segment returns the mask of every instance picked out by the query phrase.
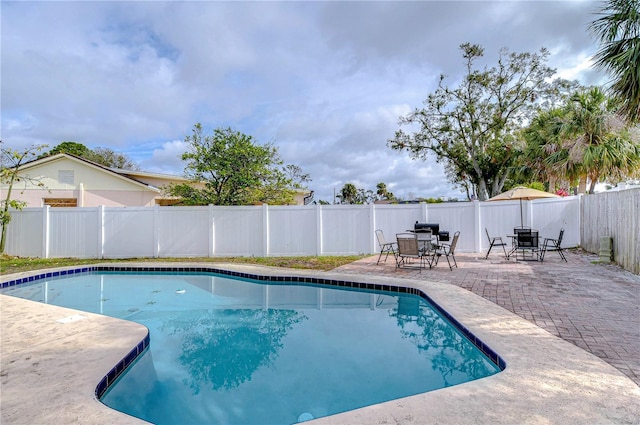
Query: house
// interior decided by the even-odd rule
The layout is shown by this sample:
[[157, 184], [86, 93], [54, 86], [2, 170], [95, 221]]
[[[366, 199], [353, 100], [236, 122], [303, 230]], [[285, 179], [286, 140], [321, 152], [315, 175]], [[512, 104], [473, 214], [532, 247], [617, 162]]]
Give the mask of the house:
[[[12, 198], [26, 202], [26, 207], [40, 207], [46, 205], [54, 207], [94, 207], [99, 205], [121, 207], [165, 205], [176, 204], [176, 199], [164, 194], [162, 188], [171, 184], [180, 184], [190, 182], [185, 178], [180, 176], [110, 168], [70, 154], [61, 153], [25, 163], [19, 168], [19, 175], [24, 178], [14, 184]], [[296, 197], [296, 203], [303, 204], [311, 192], [307, 191]], [[4, 192], [9, 188], [3, 184], [0, 188]]]
[[[46, 205], [54, 207], [93, 207], [101, 205], [108, 206], [149, 206], [169, 204], [172, 200], [163, 194], [162, 186], [172, 183], [184, 183], [188, 180], [179, 176], [124, 170], [113, 169], [69, 154], [61, 153], [25, 163], [20, 167], [18, 175], [24, 178], [14, 184], [12, 198], [26, 202], [26, 207], [40, 207]], [[2, 191], [6, 190], [8, 186], [2, 185]]]

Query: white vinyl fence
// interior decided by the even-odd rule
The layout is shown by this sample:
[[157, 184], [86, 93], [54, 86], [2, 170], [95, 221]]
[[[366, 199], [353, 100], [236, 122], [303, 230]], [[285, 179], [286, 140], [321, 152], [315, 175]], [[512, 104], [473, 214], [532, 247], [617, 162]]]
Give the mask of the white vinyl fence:
[[602, 237], [612, 238], [613, 253], [615, 261], [626, 269], [636, 274], [640, 274], [640, 188], [617, 191], [609, 191], [587, 196], [582, 199], [582, 208], [581, 245], [585, 250], [597, 253], [600, 248], [600, 241]]
[[439, 204], [267, 206], [249, 206], [159, 207], [31, 208], [12, 212], [12, 219], [8, 226], [6, 253], [13, 256], [54, 258], [69, 257], [86, 258], [201, 257], [244, 256], [285, 256], [371, 254], [379, 251], [374, 231], [381, 228], [389, 241], [394, 240], [396, 234], [413, 228], [415, 222], [438, 223], [441, 230], [461, 232], [457, 252], [484, 252], [488, 247], [485, 229], [493, 236], [513, 234], [513, 227], [520, 225], [520, 208], [523, 208], [524, 224], [540, 231], [541, 237], [557, 237], [561, 228], [565, 229], [564, 248], [580, 245], [580, 197], [528, 201], [474, 202], [455, 202]]

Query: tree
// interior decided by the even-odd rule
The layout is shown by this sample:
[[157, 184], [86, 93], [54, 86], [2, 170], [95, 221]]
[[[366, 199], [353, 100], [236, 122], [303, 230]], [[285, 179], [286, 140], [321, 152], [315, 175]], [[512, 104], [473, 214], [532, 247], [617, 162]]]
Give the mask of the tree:
[[[611, 178], [620, 179], [636, 174], [640, 166], [640, 143], [632, 137], [632, 134], [616, 113], [619, 108], [616, 99], [608, 98], [602, 89], [596, 87], [591, 88], [580, 91], [573, 95], [566, 106], [567, 115], [562, 130], [563, 144], [568, 153], [566, 161], [558, 163], [561, 168], [568, 166], [578, 166], [581, 173], [581, 181], [586, 184], [587, 178], [590, 182], [589, 193], [593, 193], [597, 182], [601, 179]], [[579, 193], [584, 193], [584, 187], [580, 187]]]
[[373, 203], [377, 199], [376, 194], [372, 190], [361, 188], [360, 187], [357, 191], [356, 203], [359, 204], [369, 204]]
[[386, 184], [383, 182], [381, 182], [376, 185], [377, 190], [376, 192], [378, 201], [379, 200], [394, 200], [395, 198], [394, 194], [392, 192], [388, 191]]
[[55, 155], [61, 153], [65, 153], [73, 155], [78, 157], [85, 158], [86, 154], [87, 156], [91, 150], [83, 144], [77, 142], [69, 141], [64, 141], [59, 144], [49, 151], [39, 156], [43, 157]]
[[103, 147], [98, 147], [93, 150], [80, 143], [76, 142], [64, 141], [49, 151], [41, 155], [40, 158], [55, 155], [59, 153], [65, 153], [73, 155], [96, 163], [107, 167], [130, 170], [139, 170], [139, 166], [125, 154], [117, 152], [112, 149]]
[[620, 110], [623, 116], [632, 123], [637, 123], [640, 118], [640, 73], [638, 69], [640, 62], [640, 0], [608, 0], [600, 11], [601, 17], [590, 24], [590, 28], [601, 43], [601, 47], [594, 56], [596, 66], [609, 72], [612, 77], [611, 90], [622, 102]]
[[563, 124], [567, 115], [566, 108], [557, 107], [547, 110], [542, 110], [522, 132], [522, 136], [526, 143], [520, 174], [531, 179], [540, 179], [548, 182], [548, 190], [554, 193], [559, 180], [566, 179], [572, 182], [578, 175], [577, 170], [565, 169], [562, 173], [557, 164], [564, 162], [568, 155], [563, 146], [561, 135]]
[[[346, 183], [340, 191], [336, 197], [340, 200], [340, 204], [369, 204], [374, 202], [379, 198], [374, 191], [361, 188], [357, 188], [354, 184], [350, 183]], [[379, 188], [381, 184], [385, 186], [384, 183], [380, 183], [377, 188]], [[392, 196], [394, 194], [389, 194]]]
[[469, 195], [469, 184], [479, 200], [484, 200], [499, 193], [515, 167], [522, 148], [516, 136], [517, 130], [532, 117], [537, 107], [552, 103], [571, 84], [561, 80], [549, 81], [555, 71], [545, 65], [549, 55], [547, 49], [541, 49], [539, 53], [510, 53], [504, 49], [500, 53], [497, 66], [490, 69], [476, 70], [476, 61], [484, 56], [484, 49], [478, 45], [466, 43], [460, 46], [465, 60], [466, 74], [458, 87], [452, 90], [444, 85], [445, 76], [441, 76], [437, 90], [427, 96], [423, 107], [400, 119], [400, 125], [418, 125], [419, 129], [411, 135], [399, 130], [388, 144], [394, 150], [407, 150], [414, 159], [426, 160], [430, 153], [435, 154], [437, 161], [443, 163], [451, 182], [466, 189]]
[[532, 171], [533, 175], [548, 179], [550, 192], [556, 190], [555, 182], [559, 180], [577, 183], [579, 193], [585, 193], [588, 179], [591, 184], [589, 192], [593, 193], [596, 184], [599, 180], [609, 178], [620, 179], [637, 174], [640, 163], [640, 143], [616, 112], [618, 106], [615, 99], [607, 97], [603, 90], [597, 87], [579, 89], [560, 107], [542, 111], [537, 115], [522, 133], [527, 144], [523, 166]]
[[37, 153], [46, 147], [46, 145], [37, 145], [27, 148], [22, 151], [3, 148], [1, 153], [0, 182], [7, 185], [6, 193], [1, 202], [0, 217], [0, 223], [2, 230], [0, 240], [0, 254], [4, 253], [6, 245], [6, 238], [7, 226], [11, 220], [10, 208], [21, 210], [26, 204], [25, 202], [12, 199], [12, 193], [15, 183], [20, 181], [31, 182], [40, 186], [44, 186], [36, 179], [18, 175], [20, 166], [29, 161], [37, 158]]
[[188, 149], [181, 157], [186, 162], [185, 175], [191, 180], [190, 184], [172, 185], [168, 191], [170, 195], [181, 197], [186, 205], [249, 205], [257, 203], [284, 204], [292, 202], [295, 191], [302, 187], [303, 183], [310, 180], [308, 175], [303, 173], [298, 167], [284, 167], [275, 147], [271, 144], [261, 145], [256, 144], [252, 137], [230, 129], [215, 129], [212, 135], [205, 135], [199, 122], [193, 128], [192, 135], [185, 138]]
[[302, 169], [294, 164], [289, 164], [284, 167], [284, 171], [287, 176], [291, 181], [293, 188], [298, 189], [306, 189], [306, 184], [311, 181], [311, 177], [308, 173], [304, 173]]
[[340, 200], [340, 204], [353, 204], [357, 203], [357, 197], [358, 191], [355, 185], [351, 183], [346, 183], [342, 188], [337, 196]]
[[83, 158], [105, 166], [112, 168], [128, 170], [139, 170], [139, 166], [125, 154], [117, 152], [110, 148], [102, 147], [98, 147], [89, 151]]

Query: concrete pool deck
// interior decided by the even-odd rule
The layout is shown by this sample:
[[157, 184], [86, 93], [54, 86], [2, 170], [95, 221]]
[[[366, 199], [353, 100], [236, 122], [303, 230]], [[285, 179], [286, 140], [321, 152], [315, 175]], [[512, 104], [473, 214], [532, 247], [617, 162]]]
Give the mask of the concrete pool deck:
[[[506, 370], [488, 378], [319, 419], [309, 423], [324, 424], [640, 424], [640, 387], [618, 369], [572, 342], [565, 341], [537, 325], [534, 317], [528, 320], [498, 305], [509, 293], [509, 286], [518, 286], [525, 297], [532, 292], [527, 310], [535, 312], [540, 308], [540, 293], [532, 290], [536, 287], [556, 286], [560, 292], [573, 292], [577, 297], [584, 296], [578, 289], [566, 284], [565, 279], [582, 279], [585, 286], [600, 274], [611, 282], [610, 273], [626, 273], [610, 267], [586, 264], [578, 255], [570, 255], [568, 264], [555, 265], [553, 260], [532, 264], [479, 259], [480, 254], [461, 254], [457, 256], [460, 267], [452, 272], [442, 263], [435, 269], [421, 271], [396, 270], [391, 258], [385, 265], [376, 265], [374, 256], [328, 272], [314, 272], [232, 264], [198, 263], [192, 265], [265, 275], [304, 276], [414, 287], [422, 290], [506, 360]], [[101, 378], [143, 338], [147, 329], [137, 324], [102, 316], [0, 296], [1, 320], [1, 380], [0, 409], [2, 423], [20, 424], [61, 423], [96, 424], [132, 424], [144, 422], [109, 409], [95, 399], [94, 390]], [[631, 337], [638, 334], [638, 305], [639, 281], [625, 275], [629, 282], [631, 303], [609, 305], [609, 314], [613, 313], [628, 327]], [[490, 301], [473, 293], [481, 287], [488, 292], [492, 282], [497, 301]], [[576, 261], [580, 265], [569, 275], [543, 272], [567, 267], [570, 271]], [[189, 263], [145, 263], [144, 266], [173, 266], [188, 267]], [[56, 320], [80, 314], [87, 318], [63, 324]], [[513, 305], [519, 305], [518, 297], [511, 296]], [[482, 269], [489, 276], [471, 276], [482, 274], [475, 267]], [[559, 315], [572, 313], [553, 308]], [[559, 300], [549, 299], [545, 303], [552, 305]], [[526, 283], [509, 284], [525, 278]], [[574, 304], [584, 303], [583, 299], [577, 298]], [[631, 353], [638, 345], [627, 347]], [[504, 280], [493, 274], [505, 274]], [[471, 283], [472, 290], [462, 289]]]

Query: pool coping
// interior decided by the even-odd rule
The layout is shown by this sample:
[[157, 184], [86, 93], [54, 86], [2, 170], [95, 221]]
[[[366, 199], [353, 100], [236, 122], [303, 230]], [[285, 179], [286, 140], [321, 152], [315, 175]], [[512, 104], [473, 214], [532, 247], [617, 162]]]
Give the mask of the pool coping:
[[[264, 280], [275, 277], [285, 282], [294, 278], [307, 278], [311, 284], [322, 280], [381, 286], [390, 290], [399, 287], [412, 288], [425, 294], [501, 357], [508, 367], [496, 375], [456, 386], [421, 394], [318, 419], [308, 423], [321, 424], [367, 423], [434, 423], [442, 424], [483, 423], [507, 424], [518, 423], [544, 424], [551, 423], [640, 423], [640, 387], [607, 363], [496, 305], [456, 286], [419, 279], [402, 279], [233, 264], [203, 263], [111, 263], [82, 267], [69, 267], [3, 276], [1, 282], [22, 279], [34, 279], [38, 276], [74, 270], [87, 272], [91, 269], [163, 271], [197, 270], [208, 272], [225, 272], [243, 277], [260, 275]], [[131, 322], [13, 298], [2, 295], [0, 299], [2, 306], [2, 420], [13, 423], [71, 422], [82, 423], [146, 423], [101, 405], [94, 393], [97, 383], [105, 376], [145, 338], [146, 327]], [[88, 318], [74, 323], [74, 334], [48, 339], [52, 328], [65, 328], [56, 321], [60, 316], [68, 317], [79, 314]], [[62, 343], [74, 345], [74, 362], [69, 362], [67, 350], [59, 350]], [[36, 377], [41, 386], [34, 393], [26, 383], [33, 385]], [[37, 354], [46, 357], [46, 361], [32, 361]], [[101, 345], [98, 353], [95, 349], [96, 340]], [[92, 378], [94, 387], [86, 392]], [[36, 346], [24, 342], [38, 340]], [[17, 374], [22, 379], [9, 379]], [[33, 403], [42, 408], [33, 409]]]

